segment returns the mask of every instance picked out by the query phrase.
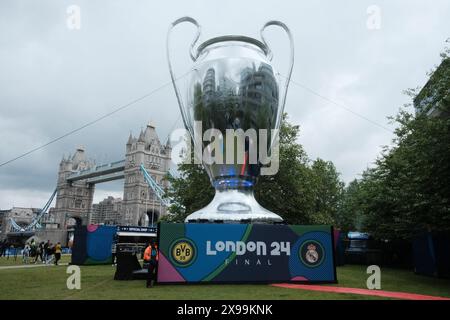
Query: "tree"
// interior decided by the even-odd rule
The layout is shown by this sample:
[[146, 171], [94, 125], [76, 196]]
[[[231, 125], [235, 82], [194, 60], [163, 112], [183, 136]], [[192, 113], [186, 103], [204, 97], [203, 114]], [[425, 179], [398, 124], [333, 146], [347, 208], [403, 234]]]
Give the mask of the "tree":
[[[390, 148], [385, 147], [382, 153], [375, 163], [375, 167], [365, 171], [361, 180], [357, 183], [358, 187], [352, 192], [346, 194], [343, 203], [352, 210], [352, 214], [362, 217], [363, 228], [379, 238], [410, 238], [418, 232], [425, 230], [450, 230], [450, 93], [448, 89], [450, 82], [450, 59], [444, 54], [442, 63], [438, 71], [434, 72], [427, 84], [418, 95], [413, 91], [408, 92], [414, 100], [416, 110], [415, 114], [402, 109], [394, 119], [399, 125], [395, 132], [394, 145]], [[440, 111], [433, 115], [432, 110]]]
[[312, 219], [312, 223], [317, 224], [334, 224], [336, 221], [339, 204], [343, 193], [344, 183], [339, 179], [339, 175], [333, 163], [329, 161], [325, 161], [319, 158], [312, 163], [311, 169], [313, 174], [314, 196], [314, 206]]
[[375, 169], [367, 172], [363, 186], [366, 215], [365, 228], [382, 237], [390, 237], [394, 235], [409, 238], [419, 231], [428, 229], [437, 230], [450, 230], [450, 168], [450, 120], [442, 118], [430, 118], [423, 114], [412, 115], [403, 111], [395, 118], [402, 125], [396, 132], [397, 138], [397, 145], [377, 160]]
[[357, 179], [353, 179], [342, 191], [341, 198], [338, 207], [335, 220], [336, 224], [342, 231], [346, 232], [360, 229], [362, 225], [362, 218], [360, 194], [361, 194], [361, 183]]

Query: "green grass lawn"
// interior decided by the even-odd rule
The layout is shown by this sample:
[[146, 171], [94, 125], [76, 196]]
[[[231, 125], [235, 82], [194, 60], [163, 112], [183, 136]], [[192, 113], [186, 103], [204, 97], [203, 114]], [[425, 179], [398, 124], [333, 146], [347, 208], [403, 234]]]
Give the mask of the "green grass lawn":
[[[113, 276], [116, 268], [109, 265], [101, 266], [81, 266], [81, 290], [69, 290], [66, 286], [67, 277], [66, 266], [59, 266], [19, 269], [0, 269], [0, 299], [253, 299], [257, 300], [272, 299], [377, 299], [373, 297], [344, 294], [325, 293], [273, 287], [268, 285], [160, 285], [150, 289], [145, 288], [145, 281], [140, 280], [128, 281], [114, 281]], [[409, 271], [383, 268], [381, 281], [383, 290], [399, 291], [450, 297], [450, 280], [445, 280], [426, 277], [416, 275]], [[339, 282], [338, 286], [365, 288], [367, 276], [364, 266], [344, 266], [337, 269]], [[5, 265], [2, 257], [0, 265]]]

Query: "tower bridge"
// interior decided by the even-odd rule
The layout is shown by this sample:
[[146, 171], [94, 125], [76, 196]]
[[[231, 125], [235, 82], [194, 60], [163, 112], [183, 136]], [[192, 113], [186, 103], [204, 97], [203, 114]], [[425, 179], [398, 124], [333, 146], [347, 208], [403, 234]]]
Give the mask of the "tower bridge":
[[[122, 208], [120, 224], [142, 226], [147, 225], [152, 221], [156, 222], [159, 218], [167, 213], [168, 201], [164, 196], [164, 188], [168, 187], [167, 175], [170, 169], [171, 155], [172, 149], [169, 140], [165, 144], [161, 143], [153, 125], [149, 124], [140, 133], [136, 138], [130, 133], [125, 149], [125, 159], [97, 166], [94, 161], [88, 159], [84, 148], [79, 146], [73, 156], [63, 157], [59, 166], [56, 190], [50, 199], [30, 225], [24, 227], [16, 224], [10, 219], [10, 233], [33, 232], [42, 240], [49, 239], [54, 242], [66, 243], [70, 233], [76, 225], [84, 225], [89, 224], [96, 184], [122, 179], [124, 180]], [[56, 198], [55, 207], [49, 208], [54, 196]]]
[[92, 168], [81, 170], [68, 175], [66, 179], [68, 182], [72, 182], [82, 180], [86, 180], [87, 183], [93, 184], [111, 181], [125, 178], [124, 177], [124, 171], [126, 162], [125, 160], [121, 160], [106, 164], [92, 167]]

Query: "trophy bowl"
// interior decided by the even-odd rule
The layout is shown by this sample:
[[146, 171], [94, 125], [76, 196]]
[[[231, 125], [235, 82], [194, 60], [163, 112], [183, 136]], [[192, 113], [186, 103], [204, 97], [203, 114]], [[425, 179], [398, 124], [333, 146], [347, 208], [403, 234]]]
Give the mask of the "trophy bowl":
[[[270, 161], [278, 161], [278, 153], [273, 151], [275, 144], [278, 149], [278, 131], [281, 121], [290, 77], [292, 70], [294, 53], [292, 36], [287, 26], [278, 21], [268, 21], [261, 30], [262, 41], [250, 37], [233, 35], [222, 36], [210, 39], [195, 47], [200, 35], [200, 26], [194, 18], [184, 17], [172, 22], [167, 37], [167, 55], [171, 77], [179, 104], [184, 124], [192, 139], [194, 146], [194, 152], [206, 171], [215, 190], [215, 196], [207, 206], [189, 215], [184, 222], [247, 223], [282, 223], [283, 219], [278, 215], [260, 206], [253, 196], [253, 188], [265, 165]], [[172, 29], [181, 22], [189, 22], [197, 26], [197, 34], [191, 46], [190, 55], [194, 63], [184, 81], [183, 90], [179, 89], [170, 58], [170, 37]], [[286, 32], [290, 41], [290, 63], [287, 74], [283, 76], [275, 71], [272, 61], [272, 53], [264, 38], [263, 32], [265, 28], [272, 25], [282, 27]]]

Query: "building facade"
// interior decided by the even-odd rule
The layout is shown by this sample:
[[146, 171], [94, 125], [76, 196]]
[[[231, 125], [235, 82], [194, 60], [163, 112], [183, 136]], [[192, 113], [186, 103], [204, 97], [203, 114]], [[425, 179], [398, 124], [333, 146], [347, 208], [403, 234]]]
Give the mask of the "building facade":
[[90, 216], [90, 223], [93, 224], [114, 225], [118, 225], [121, 221], [122, 205], [122, 198], [116, 198], [109, 196], [97, 204], [93, 204], [92, 212]]
[[68, 223], [73, 224], [74, 222], [79, 225], [88, 223], [89, 219], [89, 214], [91, 210], [95, 188], [95, 184], [90, 184], [83, 180], [71, 182], [67, 181], [68, 176], [75, 171], [89, 170], [95, 165], [94, 161], [87, 159], [84, 147], [78, 147], [74, 155], [70, 157], [62, 159], [59, 166], [57, 185], [57, 190], [56, 203], [54, 208], [46, 218], [50, 220], [42, 221], [46, 224], [52, 225], [52, 228], [61, 229], [65, 229]]

